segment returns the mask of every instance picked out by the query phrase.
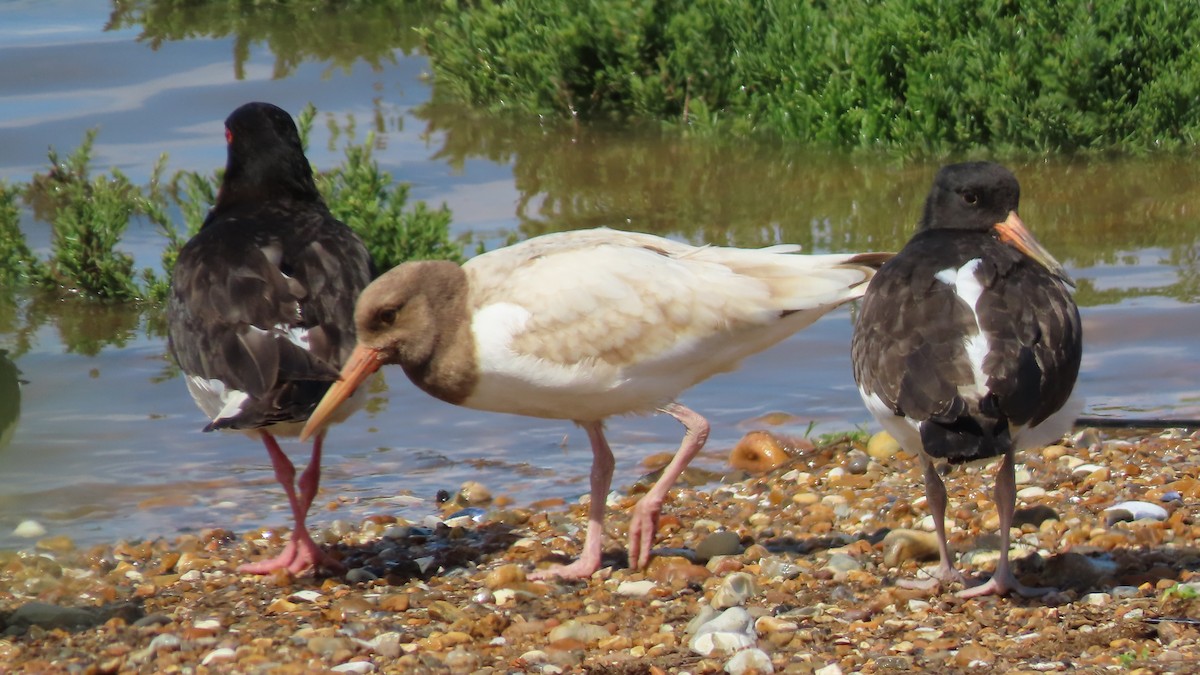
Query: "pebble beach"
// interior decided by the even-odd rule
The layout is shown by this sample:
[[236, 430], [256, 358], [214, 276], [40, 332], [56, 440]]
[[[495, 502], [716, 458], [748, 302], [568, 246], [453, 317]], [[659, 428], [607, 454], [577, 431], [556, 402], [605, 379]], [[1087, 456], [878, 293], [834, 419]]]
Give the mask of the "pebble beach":
[[[467, 485], [448, 498], [441, 513], [413, 523], [382, 512], [355, 522], [337, 519], [344, 498], [322, 491], [314, 506], [314, 532], [347, 569], [346, 573], [257, 576], [236, 573], [235, 566], [279, 551], [287, 530], [236, 531], [216, 528], [179, 537], [111, 542], [84, 549], [65, 537], [34, 537], [23, 550], [0, 552], [0, 673], [786, 673], [995, 672], [1150, 673], [1195, 672], [1200, 654], [1200, 530], [1194, 506], [1200, 498], [1200, 434], [1181, 429], [1119, 431], [1078, 429], [1061, 444], [1021, 453], [1012, 555], [1023, 583], [1060, 589], [1043, 598], [958, 598], [948, 589], [912, 590], [897, 582], [918, 577], [938, 556], [917, 462], [881, 433], [867, 441], [845, 439], [818, 446], [765, 431], [752, 432], [732, 451], [727, 474], [702, 476], [673, 490], [664, 508], [652, 563], [643, 571], [628, 570], [623, 551], [628, 513], [646, 480], [609, 494], [605, 567], [588, 581], [529, 581], [528, 571], [572, 559], [582, 543], [587, 505], [491, 498], [496, 486]], [[991, 497], [995, 464], [957, 468], [947, 475], [949, 537], [963, 570], [985, 578], [996, 558], [997, 514]]]

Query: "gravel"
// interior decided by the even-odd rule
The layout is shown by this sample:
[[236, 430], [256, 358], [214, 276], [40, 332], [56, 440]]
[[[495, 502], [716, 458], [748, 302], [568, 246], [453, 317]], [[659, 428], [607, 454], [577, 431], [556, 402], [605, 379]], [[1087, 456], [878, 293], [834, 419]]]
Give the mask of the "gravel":
[[[1200, 498], [1200, 439], [1182, 431], [1109, 434], [1088, 430], [1071, 443], [1023, 453], [1019, 530], [1013, 529], [1017, 573], [1027, 583], [1061, 588], [1049, 597], [960, 599], [949, 592], [897, 586], [936, 561], [917, 461], [884, 439], [813, 447], [795, 442], [753, 477], [731, 470], [724, 483], [675, 489], [665, 505], [653, 561], [645, 571], [627, 570], [622, 548], [628, 511], [639, 495], [620, 495], [608, 526], [606, 566], [587, 582], [532, 582], [526, 572], [579, 553], [585, 506], [542, 510], [505, 504], [412, 523], [381, 515], [321, 531], [326, 546], [350, 570], [343, 576], [240, 575], [235, 566], [273, 552], [282, 532], [214, 529], [169, 540], [121, 541], [80, 550], [62, 537], [39, 539], [21, 551], [0, 552], [0, 672], [79, 673], [301, 673], [327, 671], [347, 673], [710, 673], [1067, 672], [1192, 672], [1200, 651], [1200, 557], [1195, 506]], [[994, 466], [958, 469], [947, 478], [951, 543], [967, 573], [986, 574], [995, 560]], [[466, 485], [474, 504], [488, 487]]]

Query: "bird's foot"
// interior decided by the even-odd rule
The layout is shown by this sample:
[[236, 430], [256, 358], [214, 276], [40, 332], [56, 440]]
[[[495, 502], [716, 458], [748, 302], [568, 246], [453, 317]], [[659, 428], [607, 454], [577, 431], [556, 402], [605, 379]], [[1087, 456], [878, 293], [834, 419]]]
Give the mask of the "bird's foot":
[[661, 509], [661, 505], [657, 506], [646, 504], [644, 500], [638, 502], [632, 511], [629, 529], [628, 551], [629, 567], [636, 570], [644, 569], [648, 565], [655, 536], [657, 532]]
[[270, 559], [241, 565], [236, 569], [240, 573], [265, 575], [281, 570], [286, 570], [294, 576], [298, 576], [312, 569], [320, 568], [339, 573], [345, 571], [345, 567], [340, 561], [326, 553], [309, 537], [303, 537], [298, 540], [294, 537], [279, 555]]
[[574, 580], [579, 579], [589, 579], [600, 567], [600, 560], [599, 555], [592, 559], [585, 555], [570, 564], [555, 566], [541, 570], [537, 570], [528, 575], [527, 578], [534, 581], [554, 579]]
[[938, 591], [943, 585], [947, 585], [957, 582], [966, 585], [968, 581], [967, 577], [960, 571], [945, 563], [931, 570], [922, 570], [929, 577], [923, 578], [897, 580], [896, 585], [902, 588], [915, 590]]
[[1044, 596], [1059, 590], [1051, 587], [1034, 587], [1026, 586], [1018, 581], [1010, 571], [1006, 574], [994, 574], [987, 582], [956, 592], [956, 596], [964, 599], [989, 595], [1006, 596], [1014, 593], [1025, 598], [1035, 598]]

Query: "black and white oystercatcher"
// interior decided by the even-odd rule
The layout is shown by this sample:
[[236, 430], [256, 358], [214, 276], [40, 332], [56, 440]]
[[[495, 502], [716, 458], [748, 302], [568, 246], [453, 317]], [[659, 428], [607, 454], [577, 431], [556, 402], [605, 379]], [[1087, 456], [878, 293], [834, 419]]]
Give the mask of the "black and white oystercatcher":
[[927, 498], [941, 549], [936, 581], [963, 580], [953, 565], [944, 526], [947, 496], [936, 465], [1002, 457], [994, 488], [1002, 543], [996, 570], [989, 581], [958, 593], [964, 597], [1011, 592], [1033, 597], [1053, 589], [1023, 587], [1011, 572], [1008, 549], [1015, 504], [1014, 450], [1050, 443], [1068, 430], [1080, 406], [1070, 398], [1080, 366], [1082, 339], [1080, 317], [1069, 288], [1072, 284], [1061, 265], [1029, 234], [1018, 215], [1019, 183], [1009, 170], [991, 162], [946, 165], [936, 176], [916, 235], [871, 281], [858, 317], [852, 344], [854, 374], [867, 408], [906, 450], [921, 457]]
[[290, 540], [278, 558], [241, 566], [238, 571], [264, 574], [281, 568], [297, 574], [315, 566], [337, 569], [341, 564], [319, 548], [308, 533], [304, 520], [318, 489], [323, 432], [315, 435], [310, 462], [294, 486], [295, 468], [274, 437], [297, 434], [352, 352], [355, 342], [354, 301], [371, 279], [370, 255], [357, 235], [331, 215], [317, 189], [292, 118], [286, 111], [267, 103], [247, 103], [226, 118], [227, 166], [216, 200], [199, 232], [182, 248], [173, 272], [168, 309], [169, 348], [186, 376], [187, 385], [198, 406], [213, 420], [203, 430], [236, 429], [261, 438], [269, 453], [276, 477], [287, 495], [295, 523]]
[[386, 363], [399, 363], [416, 386], [444, 401], [475, 409], [573, 421], [585, 429], [593, 452], [588, 530], [581, 557], [572, 564], [537, 572], [536, 577], [582, 578], [593, 574], [601, 565], [603, 518], [615, 460], [604, 436], [604, 419], [616, 415], [662, 411], [674, 417], [687, 429], [681, 446], [652, 489], [634, 507], [629, 528], [629, 560], [634, 568], [647, 564], [663, 502], [670, 487], [706, 441], [709, 427], [703, 416], [674, 401], [681, 392], [714, 374], [735, 369], [742, 359], [773, 345], [844, 302], [859, 297], [875, 270], [890, 254], [797, 255], [798, 247], [786, 245], [754, 250], [711, 246], [697, 247], [651, 235], [601, 228], [544, 235], [475, 257], [462, 266], [449, 262], [407, 262], [373, 281], [357, 303], [358, 348], [304, 430], [304, 435], [320, 429], [326, 416], [370, 374]]

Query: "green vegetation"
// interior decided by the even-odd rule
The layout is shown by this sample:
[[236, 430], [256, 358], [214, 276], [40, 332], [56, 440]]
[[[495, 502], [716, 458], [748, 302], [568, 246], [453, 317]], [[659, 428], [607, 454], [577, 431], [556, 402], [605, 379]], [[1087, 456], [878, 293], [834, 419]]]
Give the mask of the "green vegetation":
[[[96, 133], [93, 129], [70, 155], [62, 158], [53, 147], [49, 152], [49, 168], [26, 185], [0, 185], [0, 279], [8, 289], [21, 285], [60, 289], [60, 295], [117, 301], [143, 301], [155, 307], [167, 297], [170, 273], [181, 246], [199, 229], [218, 189], [221, 169], [209, 176], [189, 171], [178, 171], [170, 181], [164, 179], [167, 156], [160, 157], [146, 186], [135, 185], [117, 169], [93, 178], [90, 165]], [[452, 241], [449, 234], [450, 212], [446, 206], [433, 210], [420, 201], [408, 208], [408, 185], [394, 183], [390, 174], [381, 170], [372, 153], [370, 134], [364, 144], [348, 143], [345, 163], [317, 176], [318, 185], [333, 213], [347, 222], [367, 242], [378, 269], [383, 270], [412, 258], [434, 258], [461, 261], [464, 241]], [[132, 257], [120, 249], [121, 239], [131, 221], [141, 218], [156, 226], [165, 238], [161, 270], [135, 269]], [[38, 219], [51, 223], [51, 255], [40, 261], [29, 249], [19, 227], [18, 195], [23, 193]], [[309, 105], [298, 118], [305, 139], [317, 111]], [[184, 234], [178, 230], [169, 215], [173, 207], [182, 215]]]
[[914, 155], [937, 155], [983, 147], [994, 151], [1150, 150], [1192, 146], [1200, 135], [1200, 47], [1200, 5], [1139, 0], [1129, 2], [977, 0], [850, 0], [833, 4], [808, 0], [623, 0], [579, 3], [572, 0], [504, 0], [484, 3], [459, 3], [423, 32], [435, 72], [438, 96], [500, 110], [591, 120], [664, 119], [690, 128], [741, 137], [757, 133], [834, 147], [879, 148]]
[[1177, 598], [1181, 600], [1188, 601], [1200, 598], [1200, 591], [1192, 584], [1177, 583], [1163, 590], [1162, 599], [1164, 602], [1173, 598]]
[[0, 285], [11, 286], [35, 274], [34, 259], [19, 229], [19, 220], [20, 212], [18, 201], [20, 190], [0, 181]]
[[273, 78], [285, 78], [305, 61], [319, 61], [337, 68], [348, 69], [361, 59], [377, 70], [394, 61], [394, 49], [409, 54], [419, 46], [419, 38], [413, 28], [429, 22], [439, 9], [439, 4], [428, 0], [353, 0], [338, 2], [333, 0], [252, 2], [229, 0], [198, 2], [194, 0], [127, 0], [115, 3], [106, 30], [141, 27], [139, 38], [157, 50], [164, 42], [202, 38], [234, 38], [233, 65], [238, 79], [244, 79], [246, 63], [253, 45], [259, 43], [267, 44], [275, 58]]
[[[33, 281], [62, 288], [69, 293], [104, 299], [129, 301], [143, 296], [131, 256], [117, 248], [132, 217], [149, 215], [149, 204], [141, 189], [131, 183], [125, 175], [115, 169], [109, 174], [91, 178], [89, 164], [96, 133], [94, 129], [87, 132], [83, 143], [63, 160], [53, 148], [49, 152], [50, 170], [35, 177], [27, 191], [31, 200], [38, 202], [52, 225], [52, 258], [43, 262], [32, 258], [26, 249], [26, 263]], [[150, 270], [143, 270], [142, 281], [149, 286], [162, 285], [166, 282]], [[161, 161], [155, 172], [156, 180], [162, 169]]]

